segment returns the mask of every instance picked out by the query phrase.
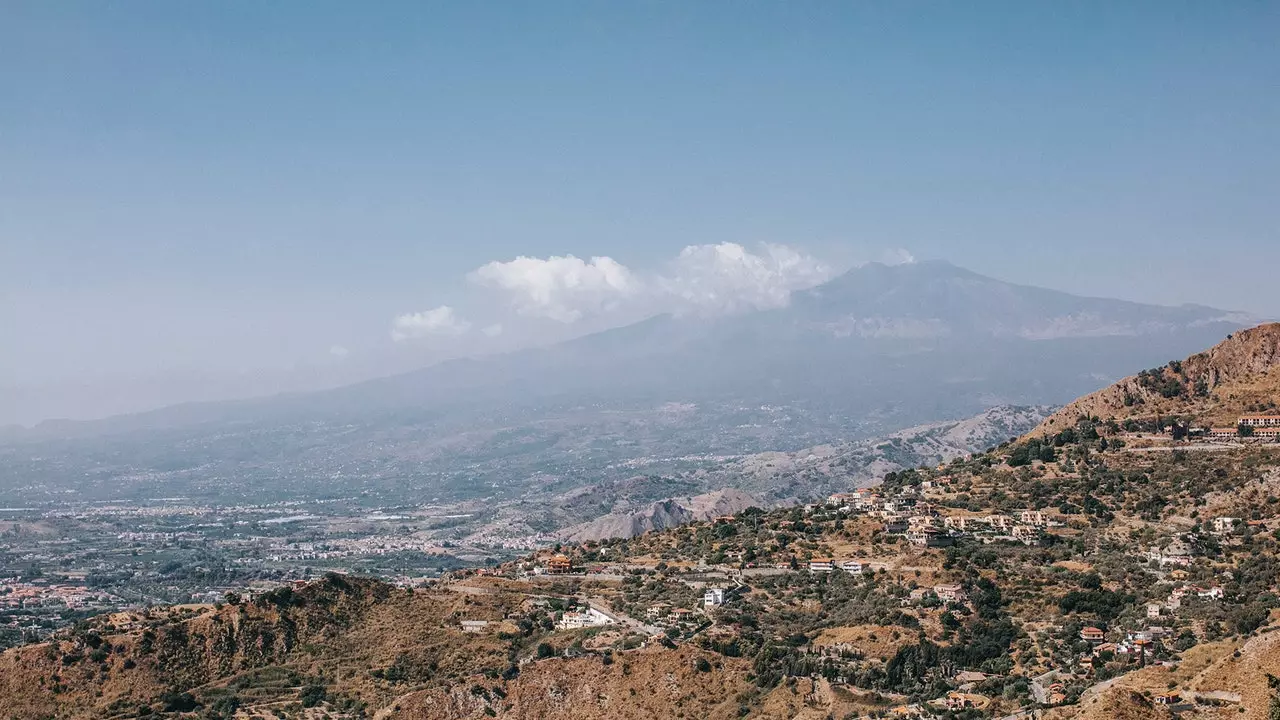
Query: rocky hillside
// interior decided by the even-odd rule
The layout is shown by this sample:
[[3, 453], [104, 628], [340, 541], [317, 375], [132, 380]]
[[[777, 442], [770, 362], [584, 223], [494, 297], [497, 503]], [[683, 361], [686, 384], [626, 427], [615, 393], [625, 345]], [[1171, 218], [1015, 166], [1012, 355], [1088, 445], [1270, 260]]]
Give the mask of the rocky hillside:
[[[698, 471], [667, 482], [682, 486], [722, 487], [713, 491], [690, 497], [674, 497], [643, 504], [626, 505], [601, 517], [568, 527], [558, 535], [571, 542], [634, 537], [642, 533], [738, 513], [749, 507], [770, 507], [822, 499], [834, 492], [873, 483], [886, 473], [922, 465], [933, 465], [981, 451], [1025, 433], [1048, 415], [1051, 409], [1043, 406], [998, 406], [968, 419], [917, 426], [877, 439], [817, 446], [794, 452], [765, 452], [730, 461], [715, 469]], [[603, 498], [602, 492], [581, 490], [566, 496], [564, 505], [594, 503]], [[657, 483], [642, 477], [629, 480], [627, 485], [649, 487]]]
[[1211, 349], [1126, 378], [1108, 387], [1074, 401], [1044, 421], [1033, 431], [1033, 435], [1053, 434], [1073, 426], [1081, 416], [1104, 419], [1152, 418], [1163, 415], [1191, 415], [1204, 424], [1232, 425], [1240, 414], [1272, 408], [1280, 390], [1280, 323], [1270, 323], [1233, 333]]
[[1050, 414], [1051, 408], [1043, 406], [997, 406], [964, 420], [936, 423], [909, 428], [877, 439], [817, 446], [796, 452], [769, 452], [756, 454], [728, 464], [713, 474], [753, 494], [772, 505], [823, 498], [830, 494], [872, 484], [887, 473], [921, 465], [934, 465], [979, 452], [1026, 433]]
[[688, 498], [673, 498], [653, 503], [641, 509], [632, 511], [614, 512], [587, 523], [566, 529], [561, 535], [567, 540], [576, 542], [614, 538], [629, 538], [643, 533], [701, 520], [710, 520], [717, 517], [734, 515], [752, 506], [761, 506], [762, 502], [742, 491], [728, 488]]

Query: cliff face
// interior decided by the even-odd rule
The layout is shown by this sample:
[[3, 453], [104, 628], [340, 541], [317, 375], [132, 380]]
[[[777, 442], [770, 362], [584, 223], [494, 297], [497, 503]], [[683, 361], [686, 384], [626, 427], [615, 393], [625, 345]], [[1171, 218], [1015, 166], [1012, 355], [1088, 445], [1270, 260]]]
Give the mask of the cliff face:
[[1280, 395], [1280, 323], [1271, 323], [1235, 333], [1211, 349], [1128, 378], [1072, 402], [1040, 424], [1030, 435], [1052, 434], [1073, 426], [1082, 415], [1108, 420], [1176, 414], [1193, 415], [1204, 424], [1233, 425], [1238, 416], [1274, 402]]

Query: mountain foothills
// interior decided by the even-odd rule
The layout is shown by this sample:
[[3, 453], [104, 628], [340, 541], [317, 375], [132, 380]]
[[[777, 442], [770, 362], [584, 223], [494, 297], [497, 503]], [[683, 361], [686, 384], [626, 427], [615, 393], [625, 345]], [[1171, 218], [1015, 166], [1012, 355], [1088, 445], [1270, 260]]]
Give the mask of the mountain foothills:
[[[911, 468], [888, 447], [848, 445], [774, 457], [736, 460], [778, 480], [828, 467], [842, 457], [878, 452], [899, 465], [871, 485], [855, 482], [821, 501], [769, 510], [751, 507], [671, 527], [625, 537], [587, 537], [485, 568], [462, 570], [408, 588], [339, 573], [251, 594], [227, 594], [219, 603], [158, 607], [89, 618], [51, 638], [0, 653], [0, 717], [13, 718], [512, 718], [977, 718], [1270, 720], [1280, 714], [1280, 458], [1277, 374], [1280, 325], [1238, 331], [1209, 351], [1141, 373], [1062, 409], [1028, 433], [981, 452], [949, 455]], [[933, 430], [941, 448], [967, 432], [960, 424]], [[987, 331], [1018, 334], [1010, 320]]]
[[[456, 426], [477, 429], [581, 410], [579, 421], [595, 420], [602, 411], [668, 408], [664, 403], [693, 403], [704, 412], [736, 413], [745, 421], [785, 427], [798, 438], [867, 437], [947, 417], [967, 417], [996, 404], [1061, 404], [1133, 368], [1199, 349], [1251, 321], [1241, 314], [1197, 306], [1167, 307], [1088, 297], [1003, 282], [939, 261], [889, 266], [871, 263], [809, 290], [794, 293], [787, 307], [711, 318], [662, 316], [548, 347], [495, 356], [446, 362], [420, 371], [323, 392], [229, 403], [193, 404], [95, 422], [51, 422], [28, 431], [11, 430], [10, 435], [33, 437], [120, 434], [138, 430], [198, 426], [205, 435], [230, 423], [252, 423], [256, 428], [289, 422], [382, 422], [445, 429]], [[777, 432], [726, 432], [703, 439], [712, 451], [762, 442], [758, 449], [779, 448]], [[782, 421], [767, 406], [785, 405], [789, 416]]]
[[[504, 355], [452, 361], [416, 372], [318, 393], [183, 406], [90, 422], [52, 422], [0, 432], [0, 506], [31, 507], [67, 501], [140, 502], [172, 497], [219, 505], [356, 498], [373, 507], [471, 503], [486, 509], [526, 502], [524, 509], [549, 507], [558, 494], [589, 486], [627, 483], [636, 476], [681, 476], [751, 455], [870, 440], [923, 424], [971, 417], [997, 406], [1059, 405], [1125, 374], [1202, 348], [1243, 327], [1239, 314], [1197, 306], [1165, 307], [1086, 297], [997, 281], [940, 261], [897, 265], [866, 264], [813, 289], [794, 293], [787, 307], [720, 317], [664, 316], [555, 345]], [[704, 494], [722, 486], [682, 482], [627, 498], [617, 507], [606, 498], [585, 513], [532, 513], [537, 532], [550, 531], [658, 500]], [[765, 501], [819, 496], [826, 489], [733, 484]]]

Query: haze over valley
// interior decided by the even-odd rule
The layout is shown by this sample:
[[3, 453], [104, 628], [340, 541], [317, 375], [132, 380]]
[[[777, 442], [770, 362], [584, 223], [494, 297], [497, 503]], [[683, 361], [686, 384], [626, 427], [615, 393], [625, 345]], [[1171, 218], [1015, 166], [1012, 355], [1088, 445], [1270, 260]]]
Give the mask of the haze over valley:
[[476, 3], [124, 2], [0, 0], [0, 720], [1280, 720], [1280, 43], [1280, 12], [1270, 3], [1028, 2]]

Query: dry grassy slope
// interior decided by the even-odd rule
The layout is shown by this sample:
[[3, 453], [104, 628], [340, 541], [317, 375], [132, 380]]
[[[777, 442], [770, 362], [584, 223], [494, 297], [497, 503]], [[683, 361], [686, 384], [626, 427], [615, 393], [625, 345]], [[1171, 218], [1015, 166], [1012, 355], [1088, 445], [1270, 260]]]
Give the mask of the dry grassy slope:
[[[518, 678], [505, 684], [479, 679], [476, 684], [487, 686], [502, 685], [507, 697], [483, 696], [472, 692], [475, 684], [457, 685], [412, 693], [398, 700], [381, 717], [403, 720], [460, 720], [486, 717], [485, 711], [488, 706], [500, 717], [515, 720], [594, 720], [600, 718], [639, 720], [658, 717], [718, 720], [739, 717], [737, 696], [753, 688], [746, 678], [750, 668], [746, 660], [721, 657], [686, 646], [673, 651], [656, 646], [643, 650], [617, 654], [613, 663], [605, 666], [599, 658], [556, 659], [524, 665]], [[698, 657], [720, 666], [703, 673], [695, 668]]]
[[[68, 640], [29, 646], [0, 653], [0, 713], [6, 720], [104, 718], [115, 701], [151, 702], [167, 689], [195, 690], [221, 686], [239, 674], [257, 668], [284, 666], [305, 676], [322, 674], [334, 680], [333, 688], [379, 707], [396, 696], [396, 688], [370, 680], [368, 670], [389, 666], [402, 652], [418, 663], [435, 665], [435, 676], [464, 678], [485, 667], [503, 668], [507, 661], [503, 645], [492, 637], [462, 634], [453, 619], [460, 616], [496, 619], [519, 601], [501, 595], [476, 599], [456, 593], [409, 593], [373, 580], [353, 579], [321, 580], [298, 591], [299, 602], [282, 608], [256, 604], [205, 610], [194, 617], [161, 621], [152, 630], [151, 651], [145, 651], [144, 630], [103, 636], [116, 649], [101, 663], [90, 660], [87, 648]], [[80, 658], [66, 663], [67, 656]]]
[[1169, 710], [1155, 704], [1143, 694], [1127, 689], [1113, 689], [1106, 692], [1086, 709], [1076, 714], [1068, 715], [1077, 720], [1172, 720], [1173, 716]]
[[[1207, 424], [1231, 425], [1251, 404], [1277, 400], [1280, 396], [1280, 323], [1270, 323], [1236, 333], [1209, 350], [1191, 356], [1182, 362], [1182, 370], [1191, 387], [1203, 380], [1209, 389], [1208, 397], [1167, 398], [1140, 384], [1137, 376], [1128, 377], [1110, 386], [1072, 402], [1041, 423], [1028, 436], [1041, 436], [1058, 432], [1074, 425], [1080, 416], [1094, 416], [1104, 419], [1124, 419], [1132, 417], [1150, 417], [1160, 414], [1194, 414]], [[1172, 376], [1172, 371], [1166, 368], [1166, 373]]]
[[1237, 718], [1241, 720], [1268, 720], [1271, 696], [1275, 693], [1268, 685], [1268, 675], [1280, 675], [1280, 630], [1274, 630], [1244, 640], [1234, 639], [1204, 644], [1183, 653], [1179, 665], [1172, 669], [1154, 666], [1130, 673], [1115, 680], [1113, 686], [1094, 697], [1083, 700], [1079, 705], [1057, 709], [1047, 716], [1047, 720], [1112, 720], [1116, 718], [1167, 718], [1171, 715], [1147, 699], [1171, 691], [1189, 699], [1195, 693], [1224, 693], [1233, 700], [1216, 709], [1202, 704], [1192, 713], [1184, 713], [1185, 720], [1206, 720], [1210, 718]]
[[1246, 713], [1236, 715], [1242, 720], [1266, 720], [1270, 717], [1269, 706], [1273, 691], [1269, 688], [1267, 675], [1280, 676], [1280, 630], [1250, 638], [1240, 650], [1240, 657], [1226, 656], [1195, 678], [1190, 689], [1198, 692], [1221, 691], [1240, 694]]
[[[154, 704], [162, 692], [172, 689], [193, 691], [196, 696], [266, 668], [286, 668], [301, 677], [324, 676], [331, 692], [364, 700], [378, 718], [443, 720], [486, 717], [486, 710], [511, 718], [724, 718], [738, 717], [740, 698], [753, 693], [748, 660], [719, 657], [689, 646], [673, 650], [656, 647], [616, 654], [611, 665], [596, 657], [545, 660], [524, 665], [512, 681], [494, 679], [509, 663], [505, 643], [493, 636], [464, 634], [456, 628], [458, 618], [498, 620], [518, 606], [523, 596], [505, 592], [495, 583], [483, 594], [399, 590], [373, 580], [330, 577], [299, 589], [296, 602], [203, 608], [192, 616], [156, 618], [149, 631], [151, 651], [144, 650], [144, 629], [102, 636], [114, 649], [102, 663], [90, 660], [83, 644], [71, 640], [35, 645], [0, 653], [0, 716], [8, 720], [72, 720], [131, 717], [140, 703]], [[397, 685], [371, 678], [369, 671], [390, 666], [403, 657], [418, 667], [430, 667], [430, 672]], [[699, 657], [713, 665], [709, 671], [697, 670]], [[296, 689], [288, 689], [284, 700], [296, 700]], [[247, 699], [254, 694], [252, 689], [239, 691]]]

